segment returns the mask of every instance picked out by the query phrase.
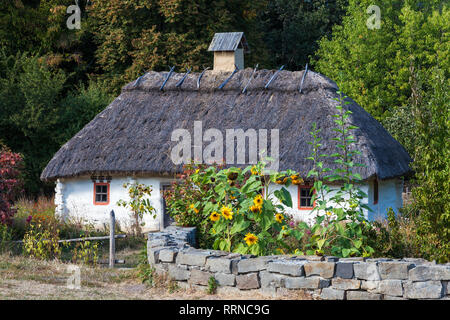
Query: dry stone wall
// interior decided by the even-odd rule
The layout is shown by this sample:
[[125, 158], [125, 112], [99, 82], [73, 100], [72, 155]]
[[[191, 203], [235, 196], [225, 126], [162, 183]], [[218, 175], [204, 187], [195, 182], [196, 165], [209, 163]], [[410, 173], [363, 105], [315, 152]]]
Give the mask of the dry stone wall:
[[159, 274], [164, 273], [184, 287], [193, 286], [207, 286], [210, 277], [214, 277], [221, 288], [232, 290], [258, 290], [262, 293], [275, 297], [285, 294], [291, 290], [305, 290], [311, 293], [313, 297], [330, 300], [364, 300], [449, 299], [450, 264], [440, 265], [421, 259], [410, 258], [396, 259], [341, 258], [326, 256], [302, 256], [282, 255], [258, 257], [214, 250], [195, 249], [195, 228], [180, 228], [171, 226], [162, 232], [148, 234], [148, 261]]

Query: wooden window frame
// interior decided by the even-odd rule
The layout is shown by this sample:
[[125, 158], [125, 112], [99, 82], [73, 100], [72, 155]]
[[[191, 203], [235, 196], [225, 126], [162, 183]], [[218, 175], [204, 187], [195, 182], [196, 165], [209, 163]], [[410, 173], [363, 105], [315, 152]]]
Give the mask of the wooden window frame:
[[[96, 205], [109, 205], [110, 201], [110, 184], [109, 182], [103, 183], [105, 182], [94, 182], [93, 197], [93, 204]], [[97, 202], [96, 199], [96, 187], [99, 186], [107, 186], [107, 201], [105, 202]]]
[[304, 189], [310, 189], [314, 186], [310, 185], [298, 185], [298, 209], [301, 210], [311, 210], [315, 208], [316, 203], [314, 200], [313, 206], [309, 207], [302, 207], [301, 204], [301, 190]]

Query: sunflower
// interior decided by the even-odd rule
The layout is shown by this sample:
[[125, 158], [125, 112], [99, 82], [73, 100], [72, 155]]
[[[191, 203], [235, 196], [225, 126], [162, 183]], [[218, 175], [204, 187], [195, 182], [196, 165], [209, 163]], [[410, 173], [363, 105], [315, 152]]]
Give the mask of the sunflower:
[[258, 168], [257, 170], [256, 166], [252, 166], [251, 170], [250, 170], [253, 176], [254, 175], [258, 175], [259, 173]]
[[276, 221], [279, 223], [280, 223], [284, 220], [284, 216], [282, 214], [278, 213], [277, 213], [275, 217]]
[[224, 206], [221, 209], [221, 211], [222, 215], [225, 219], [230, 220], [233, 218], [233, 213], [231, 208]]
[[250, 246], [256, 244], [258, 240], [258, 238], [255, 234], [249, 233], [247, 233], [244, 239], [248, 246]]
[[300, 178], [298, 179], [293, 179], [292, 182], [294, 185], [300, 185], [304, 183], [304, 180]]
[[195, 205], [194, 204], [190, 204], [189, 208], [192, 209], [196, 208], [195, 207]]
[[262, 206], [261, 208], [261, 206], [253, 205], [251, 207], [250, 205], [250, 210], [254, 213], [261, 213]]
[[210, 215], [210, 220], [214, 222], [218, 221], [220, 219], [220, 215], [215, 211]]
[[261, 207], [263, 203], [263, 199], [261, 195], [257, 195], [253, 200], [255, 206], [257, 206]]

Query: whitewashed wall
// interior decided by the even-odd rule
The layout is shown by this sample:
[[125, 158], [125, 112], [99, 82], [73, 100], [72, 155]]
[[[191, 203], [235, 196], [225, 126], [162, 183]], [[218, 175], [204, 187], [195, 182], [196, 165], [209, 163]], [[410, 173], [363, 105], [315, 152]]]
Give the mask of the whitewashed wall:
[[[123, 186], [124, 183], [136, 181], [148, 185], [152, 185], [153, 191], [150, 200], [151, 204], [156, 210], [157, 215], [155, 219], [148, 215], [144, 219], [145, 225], [143, 230], [161, 230], [164, 224], [162, 212], [163, 202], [161, 192], [161, 186], [165, 184], [169, 184], [171, 180], [167, 178], [145, 177], [113, 177], [110, 183], [110, 201], [108, 205], [93, 205], [93, 192], [94, 184], [89, 177], [77, 177], [79, 178], [59, 179], [56, 186], [55, 202], [57, 206], [57, 213], [65, 218], [77, 219], [80, 218], [88, 220], [98, 226], [109, 225], [109, 214], [111, 210], [114, 210], [117, 219], [123, 228], [128, 228], [131, 224], [130, 214], [125, 208], [117, 206], [116, 202], [121, 199], [125, 200], [129, 199], [127, 191]], [[393, 179], [379, 182], [379, 199], [378, 204], [373, 204], [373, 184], [370, 180], [359, 187], [369, 196], [365, 202], [373, 211], [364, 210], [365, 216], [370, 220], [386, 217], [386, 211], [391, 206], [397, 213], [402, 204], [402, 194], [403, 184], [401, 179]], [[286, 211], [299, 221], [312, 222], [314, 217], [310, 210], [298, 210], [298, 186], [292, 185], [287, 188], [291, 195], [293, 202], [293, 208], [287, 208]], [[269, 187], [269, 194], [282, 187], [278, 185], [272, 184]], [[337, 190], [339, 186], [333, 186], [332, 189]]]
[[[363, 208], [364, 215], [367, 219], [372, 221], [377, 219], [381, 219], [386, 217], [387, 210], [391, 207], [396, 214], [403, 205], [402, 200], [403, 180], [399, 179], [389, 179], [391, 180], [378, 181], [378, 185], [379, 199], [377, 204], [373, 203], [374, 196], [373, 183], [372, 181], [365, 182], [358, 187], [369, 196], [362, 202], [370, 207], [372, 211]], [[309, 223], [313, 222], [315, 214], [312, 214], [312, 210], [298, 210], [298, 186], [292, 185], [287, 188], [291, 195], [293, 203], [293, 208], [286, 208], [286, 211], [298, 221], [304, 221]], [[330, 199], [336, 193], [340, 186], [330, 186], [332, 191], [328, 196]], [[278, 185], [272, 184], [269, 187], [269, 194], [282, 187]]]
[[93, 200], [94, 184], [89, 177], [77, 177], [79, 178], [59, 179], [57, 183], [56, 190], [55, 202], [57, 206], [57, 213], [65, 218], [78, 219], [86, 219], [98, 226], [102, 226], [104, 223], [109, 224], [109, 215], [111, 210], [114, 210], [116, 219], [120, 224], [123, 229], [131, 227], [131, 221], [130, 214], [125, 208], [117, 206], [117, 202], [122, 199], [128, 202], [129, 198], [127, 191], [123, 186], [124, 183], [137, 181], [146, 185], [151, 185], [153, 190], [150, 199], [151, 204], [156, 210], [157, 215], [154, 220], [149, 214], [145, 216], [143, 222], [145, 222], [143, 230], [158, 230], [162, 227], [163, 219], [161, 214], [162, 210], [162, 197], [160, 193], [160, 188], [162, 184], [169, 183], [170, 180], [165, 178], [151, 178], [113, 177], [110, 183], [110, 201], [108, 205], [94, 205]]

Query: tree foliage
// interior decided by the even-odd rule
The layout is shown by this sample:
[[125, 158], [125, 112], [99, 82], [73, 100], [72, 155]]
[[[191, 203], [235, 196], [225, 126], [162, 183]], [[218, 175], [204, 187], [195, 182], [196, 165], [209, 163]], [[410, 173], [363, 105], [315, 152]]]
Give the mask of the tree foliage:
[[0, 144], [0, 224], [7, 224], [11, 223], [11, 219], [17, 210], [13, 207], [13, 203], [21, 191], [22, 183], [20, 175], [22, 166], [22, 159], [21, 155], [12, 152], [3, 145]]
[[[331, 39], [323, 38], [320, 42], [320, 47], [316, 54], [315, 65], [318, 71], [337, 81], [340, 89], [355, 100], [377, 119], [383, 121], [390, 117], [398, 108], [407, 105], [411, 94], [411, 88], [409, 81], [411, 65], [425, 69], [440, 65], [448, 78], [449, 68], [448, 24], [449, 18], [449, 10], [448, 5], [444, 6], [442, 1], [422, 1], [404, 0], [400, 1], [380, 0], [376, 1], [368, 0], [350, 0], [346, 14], [341, 25], [335, 25]], [[381, 13], [381, 29], [369, 29], [366, 24], [370, 15], [365, 12], [370, 5], [376, 5], [380, 7]], [[403, 142], [400, 136], [393, 132], [394, 136]]]

